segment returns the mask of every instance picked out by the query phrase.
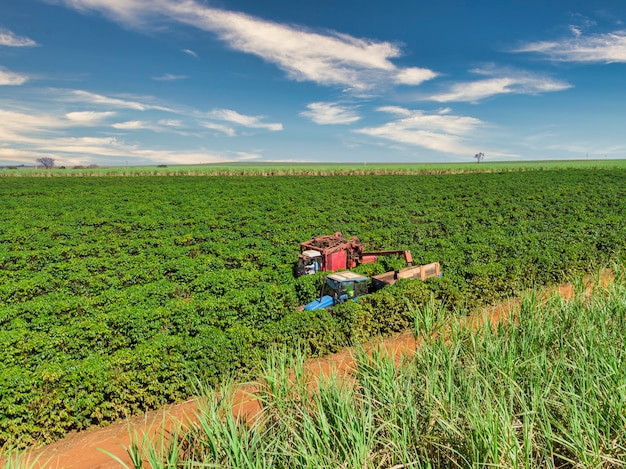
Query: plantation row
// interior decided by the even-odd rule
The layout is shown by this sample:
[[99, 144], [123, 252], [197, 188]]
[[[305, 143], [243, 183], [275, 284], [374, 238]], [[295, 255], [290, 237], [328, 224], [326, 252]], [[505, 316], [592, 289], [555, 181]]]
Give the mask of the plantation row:
[[[427, 176], [305, 177], [15, 178], [3, 178], [0, 193], [4, 204], [0, 216], [0, 351], [0, 445], [52, 441], [75, 429], [101, 424], [191, 395], [193, 376], [216, 385], [227, 374], [245, 375], [275, 346], [304, 344], [310, 354], [323, 354], [376, 335], [404, 329], [413, 323], [413, 306], [433, 297], [451, 311], [462, 311], [518, 293], [530, 286], [557, 282], [574, 273], [591, 271], [618, 258], [626, 245], [626, 170], [611, 169]], [[356, 304], [345, 305], [333, 312], [295, 313], [296, 307], [315, 298], [322, 280], [320, 275], [294, 280], [293, 269], [300, 240], [337, 231], [357, 236], [376, 249], [410, 249], [417, 263], [441, 261], [444, 277], [426, 282], [400, 282]], [[361, 266], [360, 271], [367, 274], [402, 266], [401, 260], [389, 258], [381, 265]]]

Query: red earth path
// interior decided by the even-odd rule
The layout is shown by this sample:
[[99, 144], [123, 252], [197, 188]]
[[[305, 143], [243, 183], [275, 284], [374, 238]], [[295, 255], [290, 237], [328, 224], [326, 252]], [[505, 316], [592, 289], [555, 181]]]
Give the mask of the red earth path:
[[[71, 434], [66, 438], [27, 454], [27, 459], [22, 458], [27, 467], [46, 469], [118, 469], [122, 466], [103, 450], [116, 456], [132, 467], [125, 448], [130, 445], [132, 435], [144, 435], [156, 436], [161, 435], [164, 429], [194, 421], [196, 409], [195, 398], [179, 404], [169, 405], [158, 410], [101, 428], [95, 428], [85, 431]], [[329, 376], [333, 371], [345, 376], [355, 364], [352, 348], [344, 350], [325, 357], [307, 361], [306, 370], [312, 377]], [[397, 358], [403, 355], [410, 355], [418, 345], [412, 332], [406, 332], [366, 345], [365, 350], [375, 348]], [[233, 411], [235, 415], [253, 416], [261, 409], [253, 396], [255, 385], [241, 386], [235, 393]], [[493, 324], [508, 317], [508, 312], [518, 304], [520, 300], [512, 300], [493, 307], [489, 307], [480, 313], [467, 318], [469, 328], [473, 327], [487, 319]], [[559, 286], [558, 293], [567, 300], [573, 296], [574, 292], [570, 284]], [[609, 273], [603, 277], [604, 282], [611, 277]]]

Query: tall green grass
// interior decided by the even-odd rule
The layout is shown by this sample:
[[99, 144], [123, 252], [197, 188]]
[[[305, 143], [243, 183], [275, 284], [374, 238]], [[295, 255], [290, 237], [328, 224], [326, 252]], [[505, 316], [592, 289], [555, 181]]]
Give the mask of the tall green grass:
[[509, 319], [494, 326], [487, 320], [477, 327], [468, 327], [463, 317], [443, 319], [433, 305], [416, 312], [416, 336], [420, 345], [414, 356], [398, 361], [382, 352], [355, 352], [358, 365], [350, 377], [334, 375], [320, 378], [316, 387], [311, 387], [302, 355], [274, 354], [263, 370], [258, 398], [264, 411], [250, 423], [232, 416], [232, 387], [217, 391], [204, 387], [197, 423], [190, 429], [165, 435], [161, 441], [136, 440], [130, 451], [135, 461], [146, 460], [147, 467], [260, 468], [496, 468], [605, 468], [626, 466], [626, 283], [622, 269], [617, 268], [615, 283], [607, 287], [596, 286], [590, 297], [582, 281], [574, 283], [577, 295], [569, 303], [557, 296], [543, 300], [536, 294], [529, 294]]
[[7, 454], [0, 456], [0, 469], [38, 469], [46, 466], [49, 461], [44, 461], [38, 456], [34, 456], [16, 451], [12, 451]]

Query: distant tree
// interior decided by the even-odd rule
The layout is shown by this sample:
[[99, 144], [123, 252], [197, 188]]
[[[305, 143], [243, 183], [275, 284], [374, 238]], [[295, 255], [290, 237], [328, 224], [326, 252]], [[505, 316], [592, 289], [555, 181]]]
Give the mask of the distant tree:
[[53, 158], [48, 157], [44, 157], [36, 160], [37, 162], [47, 169], [52, 168], [54, 167], [55, 161]]
[[484, 153], [480, 152], [476, 154], [473, 157], [477, 159], [477, 163], [479, 163], [483, 160], [484, 156]]

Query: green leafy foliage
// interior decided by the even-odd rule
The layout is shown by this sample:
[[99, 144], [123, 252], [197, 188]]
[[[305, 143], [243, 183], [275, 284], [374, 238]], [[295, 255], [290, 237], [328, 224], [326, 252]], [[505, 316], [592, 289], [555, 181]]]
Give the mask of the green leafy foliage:
[[[4, 178], [0, 189], [0, 351], [0, 445], [50, 442], [71, 430], [101, 424], [189, 396], [195, 375], [213, 384], [232, 374], [245, 375], [274, 346], [304, 346], [310, 354], [324, 354], [380, 334], [405, 329], [413, 324], [413, 306], [433, 301], [452, 311], [463, 311], [519, 293], [529, 287], [562, 281], [574, 273], [589, 272], [623, 255], [626, 239], [626, 169], [582, 169], [504, 173], [415, 176], [241, 177], [212, 177]], [[410, 249], [416, 263], [441, 262], [445, 277], [424, 282], [399, 282], [356, 303], [344, 304], [331, 312], [297, 313], [294, 308], [315, 298], [323, 280], [323, 275], [295, 279], [292, 272], [300, 241], [339, 230], [377, 249]], [[359, 266], [359, 271], [369, 275], [402, 266], [402, 259], [388, 258], [377, 264]]]

